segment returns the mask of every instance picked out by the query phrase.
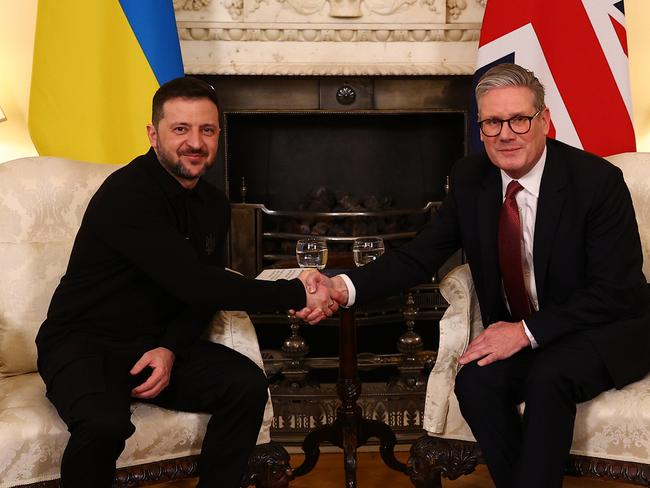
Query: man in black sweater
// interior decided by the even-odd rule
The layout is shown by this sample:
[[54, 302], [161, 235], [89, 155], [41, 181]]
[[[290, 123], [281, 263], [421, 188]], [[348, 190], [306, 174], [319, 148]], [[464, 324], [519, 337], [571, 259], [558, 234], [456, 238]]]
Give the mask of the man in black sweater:
[[262, 370], [246, 357], [224, 346], [200, 340], [201, 333], [217, 310], [239, 310], [251, 308], [316, 309], [324, 316], [336, 310], [336, 296], [323, 286], [307, 294], [301, 279], [270, 282], [250, 280], [224, 269], [223, 253], [231, 212], [225, 195], [201, 179], [205, 170], [215, 163], [220, 128], [217, 98], [212, 86], [194, 78], [179, 78], [161, 86], [153, 98], [152, 124], [146, 127], [152, 148], [107, 178], [90, 202], [77, 235], [66, 272], [55, 292], [47, 316], [37, 336], [39, 371], [46, 383], [48, 396], [71, 433], [61, 466], [61, 487], [111, 487], [117, 460], [134, 428], [130, 420], [130, 404], [135, 397], [171, 409], [211, 413], [199, 463], [200, 487], [238, 487], [249, 455], [255, 444], [267, 398], [267, 380]]

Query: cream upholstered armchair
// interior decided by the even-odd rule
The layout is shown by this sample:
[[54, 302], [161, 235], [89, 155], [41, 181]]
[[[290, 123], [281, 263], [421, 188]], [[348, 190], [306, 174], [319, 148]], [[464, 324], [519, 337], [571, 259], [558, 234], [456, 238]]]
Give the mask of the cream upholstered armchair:
[[[453, 479], [473, 471], [478, 463], [482, 462], [480, 450], [468, 426], [462, 418], [454, 391], [454, 381], [458, 368], [457, 360], [472, 339], [483, 329], [477, 299], [468, 265], [462, 265], [449, 273], [440, 284], [441, 292], [450, 305], [440, 322], [440, 339], [437, 361], [428, 380], [423, 428], [428, 432], [412, 446], [408, 469], [412, 482], [419, 488], [441, 487], [440, 475]], [[568, 474], [617, 480], [650, 487], [650, 374], [647, 377], [620, 390], [610, 390], [578, 406]], [[643, 248], [644, 260], [643, 270], [647, 280], [650, 276], [650, 153], [627, 153], [608, 157], [610, 161], [621, 169], [632, 196]]]
[[[69, 435], [65, 426], [46, 397], [44, 384], [36, 371], [35, 335], [46, 314], [52, 294], [66, 268], [73, 241], [89, 199], [104, 179], [118, 167], [46, 157], [35, 157], [14, 160], [0, 165], [0, 357], [0, 488], [23, 486], [58, 486], [59, 469], [62, 455]], [[117, 485], [136, 486], [147, 481], [172, 479], [195, 475], [197, 455], [200, 451], [208, 415], [170, 411], [144, 403], [133, 403], [132, 418], [137, 432], [127, 441], [125, 449], [118, 461]], [[269, 445], [272, 407], [269, 399], [258, 441], [258, 448], [249, 461], [249, 472], [243, 482], [244, 487], [253, 482], [259, 486], [286, 486], [291, 475], [286, 451], [278, 445]], [[238, 350], [263, 366], [254, 328], [244, 312], [224, 312], [216, 315], [207, 333], [210, 339]]]

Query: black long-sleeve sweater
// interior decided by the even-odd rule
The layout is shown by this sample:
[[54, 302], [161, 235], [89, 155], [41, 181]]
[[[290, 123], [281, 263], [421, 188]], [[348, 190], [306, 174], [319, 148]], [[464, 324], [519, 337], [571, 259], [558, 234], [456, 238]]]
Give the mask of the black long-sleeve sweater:
[[150, 151], [108, 177], [90, 201], [74, 244], [67, 270], [53, 296], [47, 316], [36, 339], [40, 355], [49, 352], [68, 337], [87, 338], [101, 343], [166, 347], [173, 351], [196, 339], [214, 311], [274, 308], [302, 308], [305, 303], [305, 290], [299, 280], [270, 282], [247, 279], [226, 270], [223, 265], [224, 248], [230, 216], [229, 204], [224, 194], [201, 179], [193, 190], [186, 190], [160, 164], [154, 151]]

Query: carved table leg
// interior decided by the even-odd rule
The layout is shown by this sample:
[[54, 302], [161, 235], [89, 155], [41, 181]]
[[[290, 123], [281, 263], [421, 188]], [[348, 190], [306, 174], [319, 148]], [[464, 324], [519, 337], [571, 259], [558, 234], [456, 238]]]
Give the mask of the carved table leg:
[[258, 488], [285, 488], [289, 486], [289, 482], [295, 477], [290, 464], [289, 454], [283, 446], [274, 442], [269, 443], [256, 446], [253, 452], [249, 458], [247, 472], [244, 477], [241, 484], [242, 487], [247, 487], [251, 484]]
[[305, 454], [304, 462], [294, 470], [295, 476], [302, 476], [308, 473], [315, 467], [320, 455], [320, 451], [319, 447], [322, 442], [330, 442], [336, 445], [339, 444], [335, 441], [341, 437], [337, 437], [337, 427], [335, 423], [317, 429], [309, 433], [305, 438], [302, 445], [302, 449]]
[[345, 488], [356, 488], [357, 449], [358, 445], [356, 419], [345, 419], [342, 423], [343, 449], [344, 453], [343, 464], [344, 462], [345, 480]]
[[342, 431], [342, 447], [344, 451], [345, 488], [356, 488], [357, 447], [360, 445], [358, 437], [359, 431], [359, 425], [362, 419], [361, 410], [357, 403], [361, 390], [361, 382], [358, 375], [357, 362], [357, 349], [356, 328], [354, 324], [354, 316], [352, 310], [343, 310], [341, 314], [341, 321], [339, 335], [339, 379], [337, 383], [337, 392], [342, 404], [337, 411], [337, 419]]
[[394, 449], [397, 442], [396, 436], [390, 427], [383, 422], [379, 421], [362, 418], [359, 427], [359, 446], [366, 444], [369, 438], [374, 437], [378, 438], [380, 442], [380, 454], [385, 464], [395, 470], [402, 472], [406, 472], [406, 465], [398, 460], [395, 456]]
[[381, 422], [363, 418], [357, 402], [361, 392], [361, 382], [358, 376], [356, 332], [353, 311], [348, 309], [340, 312], [341, 322], [339, 333], [339, 379], [337, 383], [337, 391], [341, 404], [337, 411], [336, 420], [330, 425], [322, 427], [308, 434], [303, 443], [303, 450], [305, 454], [305, 460], [295, 471], [296, 475], [301, 476], [312, 470], [318, 460], [320, 443], [327, 441], [343, 449], [346, 488], [356, 488], [357, 448], [365, 444], [370, 437], [377, 437], [380, 441], [380, 450], [382, 458], [389, 467], [403, 472], [407, 471], [405, 465], [396, 459], [393, 450], [397, 440], [390, 427]]

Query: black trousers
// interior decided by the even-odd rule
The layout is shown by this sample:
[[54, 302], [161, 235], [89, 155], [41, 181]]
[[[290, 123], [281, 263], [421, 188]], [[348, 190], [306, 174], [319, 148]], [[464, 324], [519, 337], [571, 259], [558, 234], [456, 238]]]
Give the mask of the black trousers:
[[[523, 350], [507, 359], [481, 367], [474, 362], [463, 367], [457, 376], [455, 390], [462, 414], [478, 442], [485, 457], [488, 468], [497, 488], [560, 488], [572, 441], [575, 416], [577, 403], [584, 402], [613, 387], [613, 382], [602, 360], [582, 333], [563, 338], [543, 348]], [[517, 405], [526, 402], [523, 418], [518, 414]]]
[[[212, 414], [204, 439], [199, 464], [199, 488], [238, 488], [250, 454], [255, 445], [268, 395], [267, 390], [268, 382], [261, 369], [249, 359], [228, 347], [208, 342], [200, 341], [178, 354], [173, 366], [170, 384], [151, 403], [170, 409], [193, 412], [206, 412]], [[130, 419], [131, 389], [144, 381], [150, 372], [134, 377], [128, 373], [144, 351], [129, 351], [91, 346], [87, 352], [72, 359], [49, 379], [47, 395], [67, 425], [71, 435], [63, 456], [61, 471], [61, 488], [109, 488], [113, 483], [117, 459], [124, 448], [125, 442], [136, 430]], [[39, 368], [47, 369], [47, 358], [39, 358]]]

